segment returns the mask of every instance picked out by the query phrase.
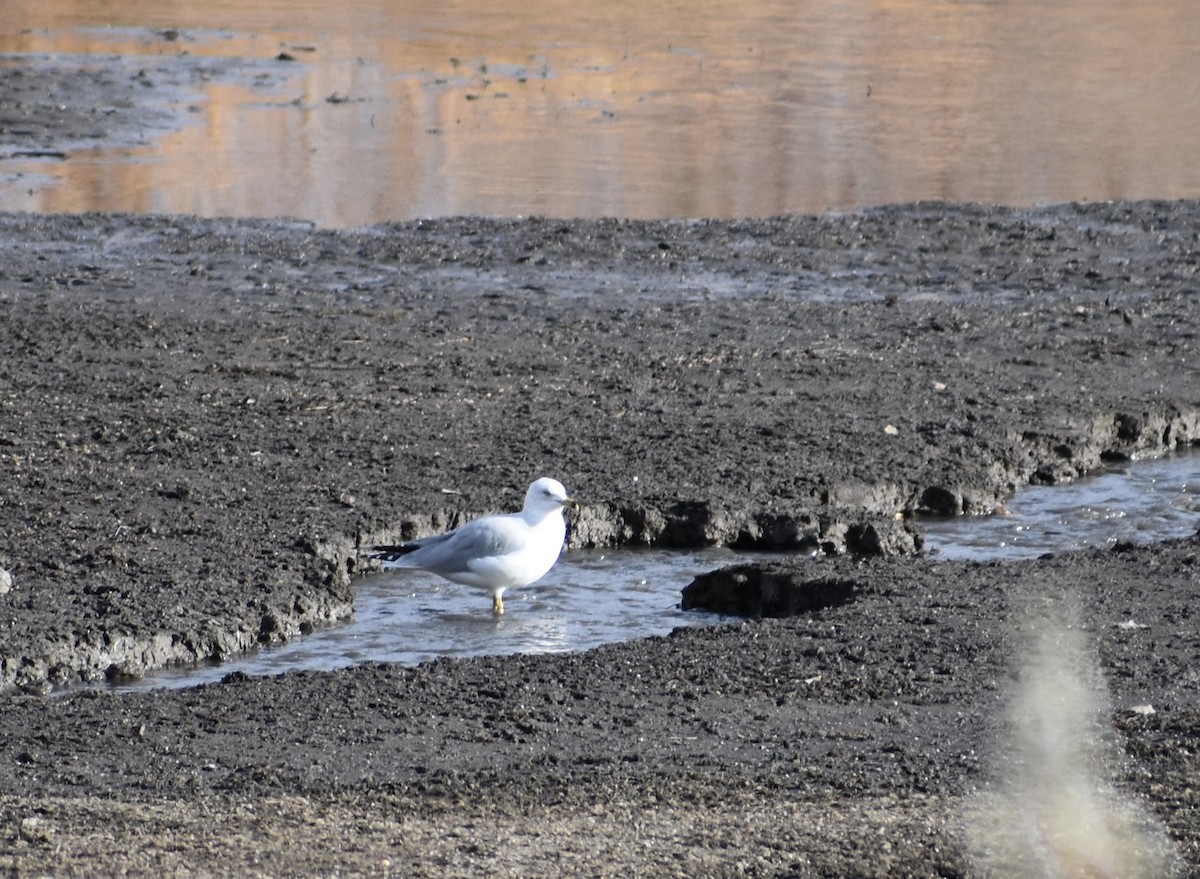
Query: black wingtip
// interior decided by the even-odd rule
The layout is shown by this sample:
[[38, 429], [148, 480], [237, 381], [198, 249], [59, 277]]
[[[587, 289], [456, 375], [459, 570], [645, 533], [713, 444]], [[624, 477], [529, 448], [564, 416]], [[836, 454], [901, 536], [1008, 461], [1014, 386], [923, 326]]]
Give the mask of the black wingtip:
[[372, 547], [368, 557], [380, 561], [394, 561], [414, 551], [418, 547], [414, 545], [408, 544], [406, 545], [377, 545]]

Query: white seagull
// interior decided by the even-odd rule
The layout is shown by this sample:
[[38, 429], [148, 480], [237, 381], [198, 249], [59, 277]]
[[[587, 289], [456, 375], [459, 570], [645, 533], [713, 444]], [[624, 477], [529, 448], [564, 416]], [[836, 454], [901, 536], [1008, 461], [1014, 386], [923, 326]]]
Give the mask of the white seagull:
[[488, 589], [492, 592], [494, 614], [503, 614], [502, 594], [506, 589], [523, 587], [537, 581], [551, 569], [562, 551], [566, 534], [563, 507], [578, 505], [567, 493], [563, 485], [553, 478], [543, 477], [532, 483], [526, 492], [523, 509], [518, 513], [484, 516], [446, 533], [422, 538], [399, 545], [374, 546], [370, 557], [382, 561], [385, 568], [414, 568], [431, 572], [455, 583]]

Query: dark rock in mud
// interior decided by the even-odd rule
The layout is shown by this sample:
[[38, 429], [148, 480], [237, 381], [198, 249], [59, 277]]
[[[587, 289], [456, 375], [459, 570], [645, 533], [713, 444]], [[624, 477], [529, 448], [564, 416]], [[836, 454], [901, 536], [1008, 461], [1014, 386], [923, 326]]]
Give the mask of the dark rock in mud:
[[682, 608], [699, 609], [723, 614], [747, 617], [786, 617], [837, 606], [853, 599], [856, 592], [861, 590], [861, 584], [851, 579], [814, 578], [811, 573], [793, 566], [758, 564], [746, 564], [725, 567], [697, 577], [682, 590]]

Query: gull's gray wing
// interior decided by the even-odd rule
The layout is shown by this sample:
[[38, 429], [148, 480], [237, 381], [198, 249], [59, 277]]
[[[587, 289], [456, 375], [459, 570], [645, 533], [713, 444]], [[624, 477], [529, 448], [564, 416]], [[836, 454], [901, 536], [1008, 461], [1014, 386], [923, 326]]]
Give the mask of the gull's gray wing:
[[392, 563], [396, 566], [421, 568], [437, 574], [449, 575], [471, 571], [470, 563], [478, 559], [503, 556], [522, 548], [528, 532], [528, 525], [517, 515], [501, 515], [485, 517], [472, 521], [453, 531], [416, 540], [400, 546], [375, 547], [374, 557]]
[[427, 536], [409, 541], [403, 544], [375, 545], [371, 547], [370, 558], [386, 562], [400, 562], [404, 557], [430, 545], [448, 540], [452, 537], [455, 531], [445, 533]]

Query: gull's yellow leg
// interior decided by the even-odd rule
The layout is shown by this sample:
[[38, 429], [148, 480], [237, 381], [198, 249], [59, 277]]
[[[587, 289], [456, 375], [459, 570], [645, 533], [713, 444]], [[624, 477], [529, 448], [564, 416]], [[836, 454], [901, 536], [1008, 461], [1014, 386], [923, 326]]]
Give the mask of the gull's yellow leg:
[[504, 607], [500, 593], [495, 593], [493, 596], [493, 612], [498, 615], [504, 614]]

